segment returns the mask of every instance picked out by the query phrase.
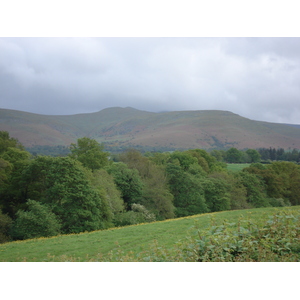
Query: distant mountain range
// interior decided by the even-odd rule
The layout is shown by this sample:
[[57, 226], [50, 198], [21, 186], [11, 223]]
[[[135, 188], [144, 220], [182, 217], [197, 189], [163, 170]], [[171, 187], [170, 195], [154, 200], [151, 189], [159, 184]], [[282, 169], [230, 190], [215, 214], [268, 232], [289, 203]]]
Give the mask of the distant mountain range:
[[197, 148], [206, 149], [223, 149], [234, 147], [239, 149], [252, 148], [295, 148], [300, 149], [300, 125], [281, 124], [257, 121], [251, 120], [227, 111], [210, 110], [200, 111], [182, 111], [162, 112], [158, 113], [143, 111], [128, 107], [127, 108], [113, 107], [93, 113], [59, 116], [34, 114], [15, 110], [0, 109], [0, 130], [8, 131], [11, 137], [17, 138], [26, 148], [38, 145], [47, 145], [51, 146], [60, 145], [68, 146], [79, 138], [86, 136], [104, 143], [109, 147], [140, 147], [146, 149], [161, 149], [168, 150]]

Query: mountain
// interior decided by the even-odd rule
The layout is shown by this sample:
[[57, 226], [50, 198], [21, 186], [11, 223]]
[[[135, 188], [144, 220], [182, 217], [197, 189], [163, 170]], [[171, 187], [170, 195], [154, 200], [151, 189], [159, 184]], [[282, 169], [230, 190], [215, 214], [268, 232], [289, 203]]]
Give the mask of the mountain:
[[11, 137], [17, 138], [25, 147], [32, 147], [38, 145], [63, 145], [68, 146], [79, 138], [86, 136], [95, 139], [99, 142], [103, 142], [109, 147], [141, 147], [145, 149], [161, 149], [168, 150], [198, 148], [205, 149], [237, 147], [238, 149], [266, 147], [283, 148], [300, 148], [300, 126], [265, 122], [251, 120], [227, 111], [210, 110], [204, 111], [182, 111], [162, 112], [158, 113], [143, 111], [128, 107], [124, 108], [115, 107], [106, 109], [93, 113], [58, 116], [42, 115], [13, 110], [0, 109], [0, 130], [8, 131]]

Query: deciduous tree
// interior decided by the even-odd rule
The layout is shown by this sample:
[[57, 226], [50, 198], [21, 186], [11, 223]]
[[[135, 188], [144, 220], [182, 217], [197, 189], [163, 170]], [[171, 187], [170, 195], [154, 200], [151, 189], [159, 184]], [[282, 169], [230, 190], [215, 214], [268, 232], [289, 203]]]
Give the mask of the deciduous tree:
[[108, 165], [108, 159], [109, 153], [102, 151], [104, 150], [104, 146], [100, 144], [95, 140], [87, 137], [84, 137], [77, 140], [77, 144], [71, 144], [70, 148], [71, 152], [70, 157], [76, 159], [82, 163], [86, 167], [93, 171], [104, 167]]
[[27, 210], [18, 210], [16, 219], [13, 224], [11, 231], [11, 235], [14, 240], [19, 240], [42, 237], [48, 237], [57, 235], [60, 233], [61, 225], [57, 217], [46, 204], [43, 204], [37, 201], [32, 200], [28, 200], [26, 204], [27, 204]]
[[174, 203], [176, 216], [179, 217], [191, 215], [208, 212], [209, 211], [206, 204], [204, 194], [204, 190], [199, 179], [188, 173], [183, 171], [181, 167], [173, 164], [168, 164], [166, 170], [168, 175], [168, 179], [170, 190], [174, 197]]
[[62, 233], [76, 233], [84, 231], [89, 231], [106, 228], [111, 226], [112, 215], [105, 195], [93, 187], [87, 174], [88, 170], [83, 167], [80, 162], [68, 157], [53, 157], [41, 156], [32, 161], [24, 174], [25, 181], [27, 185], [27, 198], [32, 199], [36, 199], [41, 202], [47, 204], [62, 222]]

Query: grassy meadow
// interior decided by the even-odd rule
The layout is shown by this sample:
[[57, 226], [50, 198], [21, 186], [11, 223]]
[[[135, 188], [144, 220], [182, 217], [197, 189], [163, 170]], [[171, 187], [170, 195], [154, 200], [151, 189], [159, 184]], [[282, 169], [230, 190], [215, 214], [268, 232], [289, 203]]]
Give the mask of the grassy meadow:
[[227, 170], [230, 171], [236, 172], [240, 171], [245, 168], [250, 166], [250, 163], [229, 163], [231, 164], [227, 164]]
[[156, 250], [162, 247], [171, 253], [176, 250], [174, 247], [177, 242], [186, 240], [186, 238], [195, 232], [195, 224], [200, 232], [208, 229], [213, 226], [225, 224], [223, 222], [238, 223], [242, 219], [261, 224], [267, 220], [270, 216], [278, 213], [282, 213], [300, 215], [300, 206], [291, 206], [293, 207], [273, 208], [261, 208], [242, 210], [217, 212], [186, 217], [158, 222], [135, 225], [123, 227], [113, 228], [107, 230], [76, 234], [64, 235], [48, 238], [41, 238], [22, 241], [16, 241], [3, 244], [0, 245], [0, 261], [5, 262], [19, 262], [26, 261], [31, 262], [66, 261], [130, 261], [141, 253], [156, 248]]

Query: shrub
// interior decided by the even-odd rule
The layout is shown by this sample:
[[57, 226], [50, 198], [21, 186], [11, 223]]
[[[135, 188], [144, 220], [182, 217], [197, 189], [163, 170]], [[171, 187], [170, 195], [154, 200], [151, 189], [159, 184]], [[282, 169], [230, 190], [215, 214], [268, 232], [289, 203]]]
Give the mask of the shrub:
[[274, 207], [280, 207], [291, 206], [291, 203], [289, 201], [282, 198], [268, 198], [269, 203]]
[[0, 243], [8, 242], [10, 240], [9, 231], [10, 227], [12, 223], [12, 220], [8, 215], [4, 214], [0, 211]]
[[133, 203], [131, 207], [133, 209], [130, 211], [124, 212], [119, 214], [115, 216], [114, 221], [115, 226], [120, 226], [133, 225], [141, 223], [152, 222], [156, 220], [154, 214], [149, 212], [143, 205]]
[[19, 210], [17, 213], [17, 217], [12, 227], [11, 235], [14, 239], [19, 240], [34, 238], [43, 237], [47, 237], [54, 236], [59, 234], [61, 226], [57, 218], [48, 206], [45, 205], [33, 200], [27, 200], [28, 211]]
[[300, 216], [289, 215], [285, 214], [276, 214], [268, 219], [262, 227], [246, 220], [241, 220], [238, 224], [232, 223], [225, 223], [219, 226], [211, 226], [211, 228], [204, 232], [197, 230], [197, 235], [192, 238], [193, 242], [184, 248], [184, 252], [187, 254], [185, 260], [191, 259], [200, 262], [224, 262], [251, 261], [255, 262], [284, 261], [299, 261], [299, 250], [300, 234], [299, 230], [300, 220]]
[[132, 253], [125, 253], [118, 249], [110, 252], [108, 256], [99, 258], [102, 261], [116, 261], [179, 262], [296, 262], [300, 261], [300, 233], [299, 229], [300, 221], [300, 216], [291, 214], [282, 213], [273, 215], [263, 224], [246, 220], [241, 220], [237, 223], [229, 223], [226, 221], [221, 225], [216, 226], [213, 220], [209, 229], [203, 230], [196, 225], [192, 229], [194, 232], [185, 239], [180, 241], [171, 249], [160, 246], [155, 242], [149, 250], [143, 251], [135, 255]]

